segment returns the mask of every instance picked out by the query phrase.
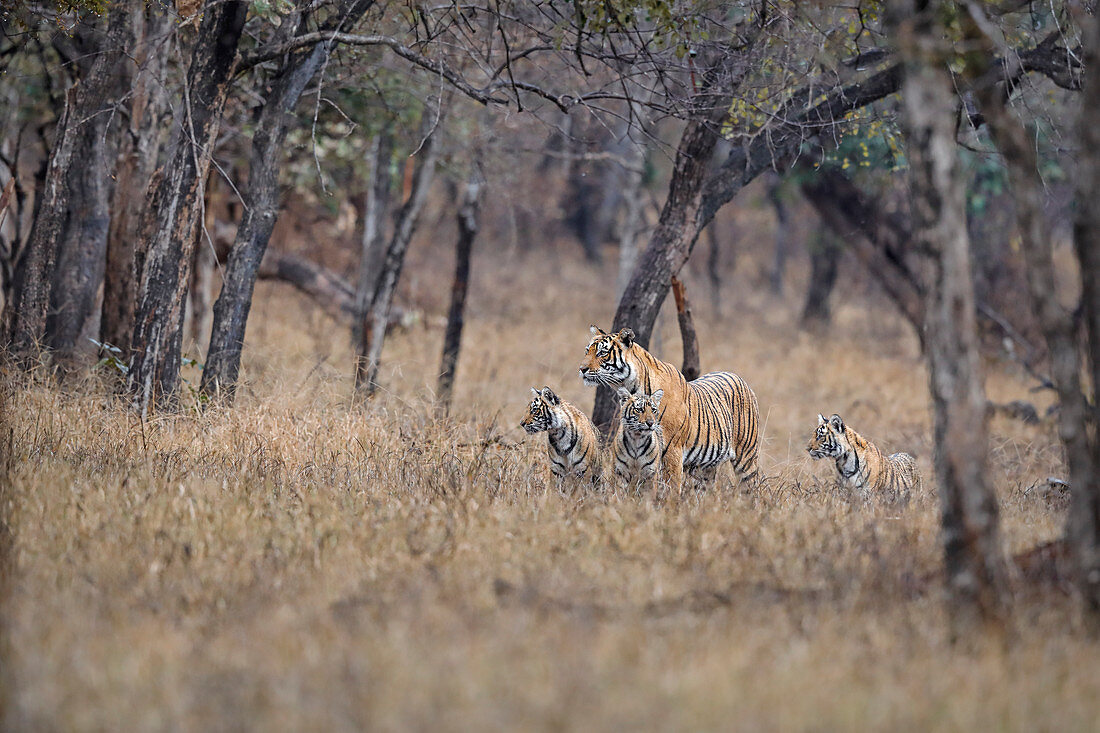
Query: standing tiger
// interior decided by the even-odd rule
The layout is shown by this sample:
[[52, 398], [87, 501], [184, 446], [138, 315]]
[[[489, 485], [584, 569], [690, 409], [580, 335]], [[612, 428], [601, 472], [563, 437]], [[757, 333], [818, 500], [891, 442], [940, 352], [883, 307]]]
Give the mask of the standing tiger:
[[663, 445], [662, 430], [658, 415], [664, 390], [658, 390], [651, 395], [640, 393], [632, 394], [624, 388], [619, 388], [618, 393], [621, 405], [620, 422], [611, 447], [611, 453], [615, 475], [626, 488], [635, 488], [638, 492], [646, 488], [655, 500], [658, 495], [659, 471]]
[[612, 388], [624, 387], [630, 393], [664, 391], [659, 417], [665, 443], [662, 461], [663, 475], [674, 490], [681, 491], [684, 470], [705, 486], [713, 485], [718, 467], [728, 459], [742, 479], [755, 479], [758, 473], [759, 411], [756, 396], [743, 379], [729, 372], [711, 372], [689, 382], [673, 365], [659, 360], [635, 342], [635, 333], [628, 327], [612, 335], [592, 325], [592, 337], [580, 369], [581, 379], [588, 385], [605, 385]]
[[529, 403], [527, 413], [519, 424], [529, 435], [545, 430], [548, 434], [548, 454], [552, 473], [560, 480], [574, 480], [587, 477], [595, 484], [602, 476], [600, 445], [598, 433], [588, 416], [573, 405], [560, 399], [548, 386], [540, 391], [532, 387], [533, 400]]
[[889, 499], [907, 504], [912, 492], [920, 489], [922, 482], [914, 459], [910, 454], [900, 452], [886, 456], [872, 443], [847, 426], [839, 415], [834, 414], [828, 420], [819, 414], [819, 423], [811, 438], [807, 449], [813, 459], [834, 458], [840, 483], [857, 493], [861, 498], [866, 499], [874, 493], [886, 495]]

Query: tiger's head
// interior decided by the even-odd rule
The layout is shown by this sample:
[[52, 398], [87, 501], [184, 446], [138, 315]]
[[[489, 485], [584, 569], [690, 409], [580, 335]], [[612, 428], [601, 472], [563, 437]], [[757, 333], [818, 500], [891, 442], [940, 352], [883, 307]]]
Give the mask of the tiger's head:
[[843, 420], [837, 413], [827, 419], [819, 413], [819, 422], [811, 437], [807, 449], [813, 459], [832, 458], [838, 458], [848, 449], [849, 445]]
[[621, 408], [621, 419], [625, 430], [636, 432], [660, 430], [659, 409], [664, 390], [658, 390], [651, 395], [642, 393], [630, 393], [627, 389], [620, 387], [618, 392]]
[[627, 327], [616, 334], [610, 334], [594, 325], [590, 328], [592, 336], [579, 369], [581, 378], [586, 385], [593, 386], [602, 384], [612, 387], [628, 385], [634, 378], [634, 369], [625, 358], [625, 353], [635, 342], [635, 333]]
[[527, 413], [519, 424], [527, 433], [532, 434], [554, 428], [556, 423], [555, 410], [561, 403], [560, 398], [548, 387], [544, 387], [541, 391], [534, 388], [530, 389], [534, 396], [527, 409]]

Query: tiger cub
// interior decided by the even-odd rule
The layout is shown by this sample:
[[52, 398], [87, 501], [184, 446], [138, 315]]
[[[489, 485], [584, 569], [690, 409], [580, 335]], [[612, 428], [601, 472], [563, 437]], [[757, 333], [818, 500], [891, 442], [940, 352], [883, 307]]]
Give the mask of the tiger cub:
[[588, 478], [594, 483], [600, 480], [602, 473], [598, 432], [587, 415], [573, 405], [560, 399], [548, 386], [540, 391], [532, 388], [533, 398], [520, 425], [529, 435], [545, 430], [548, 434], [548, 453], [551, 471], [560, 481]]
[[664, 443], [659, 410], [664, 391], [659, 389], [649, 396], [643, 393], [633, 394], [621, 386], [618, 391], [621, 408], [619, 425], [611, 447], [611, 452], [615, 475], [626, 488], [634, 488], [640, 492], [647, 488], [656, 499]]
[[861, 498], [866, 499], [874, 493], [886, 495], [890, 500], [907, 504], [913, 491], [920, 490], [922, 483], [914, 458], [910, 454], [900, 452], [886, 456], [873, 444], [847, 426], [839, 415], [834, 414], [827, 420], [819, 414], [819, 423], [811, 438], [807, 449], [813, 459], [834, 458], [839, 476], [839, 482], [857, 493]]

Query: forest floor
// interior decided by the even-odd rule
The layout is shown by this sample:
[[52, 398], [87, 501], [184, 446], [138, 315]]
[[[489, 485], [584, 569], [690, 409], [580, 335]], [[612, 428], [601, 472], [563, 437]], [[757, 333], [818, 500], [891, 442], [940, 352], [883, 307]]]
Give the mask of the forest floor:
[[[576, 374], [591, 322], [610, 327], [614, 271], [587, 267], [570, 257], [512, 252], [477, 256], [454, 408], [442, 417], [432, 403], [448, 286], [445, 264], [410, 263], [403, 297], [433, 315], [391, 336], [383, 359], [383, 393], [365, 406], [354, 401], [347, 331], [281, 285], [261, 284], [249, 329], [242, 391], [233, 408], [194, 409], [141, 421], [114, 397], [103, 374], [54, 380], [6, 373], [0, 380], [4, 414], [2, 508], [11, 533], [0, 538], [7, 559], [0, 589], [3, 728], [28, 730], [235, 729], [319, 730], [710, 729], [1094, 729], [1100, 717], [1100, 645], [1083, 635], [1074, 600], [1059, 588], [1030, 589], [1017, 577], [1007, 641], [951, 644], [943, 606], [926, 374], [911, 332], [874, 293], [840, 293], [829, 335], [811, 335], [796, 328], [800, 294], [776, 298], [739, 275], [730, 280], [719, 318], [699, 280], [690, 279], [705, 369], [736, 370], [756, 389], [764, 420], [763, 487], [745, 493], [724, 479], [717, 491], [661, 508], [627, 495], [560, 496], [547, 479], [543, 436], [525, 436], [518, 426], [532, 386], [548, 385], [587, 410], [594, 396]], [[1047, 490], [1047, 476], [1063, 476], [1054, 427], [996, 417], [991, 420], [991, 479], [999, 498], [1007, 554], [1060, 536], [1066, 502]], [[833, 466], [811, 462], [804, 448], [819, 413], [835, 413], [886, 449], [913, 452], [925, 476], [925, 491], [907, 510], [855, 503], [832, 486]], [[1049, 400], [1008, 364], [989, 364], [987, 389], [992, 400]], [[679, 338], [668, 307], [655, 350], [678, 364]]]

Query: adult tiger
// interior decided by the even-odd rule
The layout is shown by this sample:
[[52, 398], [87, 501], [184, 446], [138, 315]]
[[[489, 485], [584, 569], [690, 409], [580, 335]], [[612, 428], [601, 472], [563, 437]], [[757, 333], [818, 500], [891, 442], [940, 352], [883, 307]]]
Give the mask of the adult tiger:
[[922, 482], [913, 457], [907, 453], [895, 453], [888, 456], [872, 443], [846, 425], [837, 413], [827, 420], [819, 414], [819, 422], [809, 442], [807, 449], [813, 459], [834, 458], [840, 483], [855, 491], [863, 499], [869, 498], [872, 492], [886, 495], [890, 499], [907, 505], [912, 491], [920, 489]]
[[743, 379], [729, 372], [711, 372], [690, 382], [672, 365], [659, 360], [635, 342], [635, 333], [628, 327], [612, 335], [592, 325], [592, 337], [580, 369], [581, 379], [588, 385], [602, 385], [650, 394], [663, 389], [660, 411], [660, 421], [665, 444], [662, 462], [663, 474], [673, 489], [680, 490], [684, 471], [705, 485], [713, 485], [718, 467], [728, 459], [742, 479], [756, 479], [760, 423], [756, 396]]
[[578, 480], [586, 477], [596, 484], [602, 476], [602, 455], [598, 432], [586, 414], [570, 403], [560, 399], [548, 386], [540, 390], [531, 388], [534, 396], [520, 425], [529, 435], [546, 430], [548, 434], [548, 455], [551, 471], [560, 481]]

